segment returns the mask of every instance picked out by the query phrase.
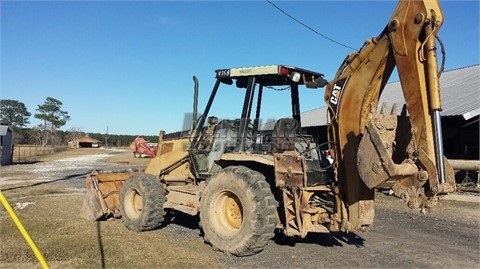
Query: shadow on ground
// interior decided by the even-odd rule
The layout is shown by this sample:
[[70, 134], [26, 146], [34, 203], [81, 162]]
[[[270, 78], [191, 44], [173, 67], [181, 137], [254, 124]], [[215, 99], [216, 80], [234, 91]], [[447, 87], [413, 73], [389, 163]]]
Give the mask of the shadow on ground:
[[273, 239], [276, 244], [281, 245], [294, 246], [299, 243], [304, 244], [317, 244], [326, 247], [340, 246], [347, 245], [353, 245], [357, 247], [362, 247], [365, 240], [361, 237], [353, 233], [313, 233], [309, 234], [304, 238], [292, 237], [288, 237], [282, 233], [277, 233]]
[[89, 174], [90, 174], [90, 170], [89, 172], [75, 174], [69, 175], [65, 177], [48, 181], [37, 182], [32, 184], [16, 186], [4, 188], [3, 187], [2, 191], [7, 191], [20, 189], [34, 187], [36, 186], [48, 184], [56, 182], [68, 180], [74, 178], [80, 177], [84, 177]]
[[[326, 247], [340, 246], [347, 245], [352, 245], [358, 247], [362, 247], [365, 240], [361, 237], [354, 233], [314, 233], [308, 234], [305, 238], [293, 237], [288, 237], [282, 233], [277, 232], [272, 240], [276, 243], [275, 244], [287, 246], [294, 246], [297, 244], [317, 244]], [[169, 211], [166, 216], [164, 224], [160, 228], [164, 227], [167, 225], [174, 224], [193, 230], [200, 229], [199, 224], [199, 216], [192, 216], [176, 211]], [[203, 232], [199, 231], [200, 235], [203, 236]]]

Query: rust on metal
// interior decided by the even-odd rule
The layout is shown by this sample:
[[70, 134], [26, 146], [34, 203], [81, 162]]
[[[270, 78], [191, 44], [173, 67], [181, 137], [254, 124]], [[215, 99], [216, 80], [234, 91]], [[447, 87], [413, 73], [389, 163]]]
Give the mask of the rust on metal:
[[201, 191], [202, 191], [205, 184], [204, 183], [197, 186], [192, 184], [175, 186], [170, 186], [167, 188], [168, 192], [167, 196], [167, 200], [164, 204], [164, 208], [171, 208], [193, 216], [195, 216], [198, 212]]
[[160, 152], [159, 155], [161, 155], [172, 151], [173, 149], [173, 143], [169, 142], [170, 143], [165, 142], [161, 144]]
[[301, 187], [305, 186], [305, 161], [298, 152], [294, 151], [287, 151], [283, 153], [278, 153], [274, 154], [274, 160], [275, 176], [276, 186], [281, 188], [284, 187]]
[[114, 216], [120, 216], [119, 207], [120, 207], [119, 194], [125, 180], [132, 175], [141, 171], [139, 170], [126, 170], [128, 171], [112, 172], [105, 172], [93, 171], [86, 179], [86, 183], [87, 189], [94, 190], [98, 191], [100, 197], [97, 196], [96, 199], [98, 199], [98, 203], [102, 206], [103, 214], [106, 215], [112, 214]]
[[285, 222], [283, 231], [285, 235], [290, 236], [301, 236], [301, 223], [297, 215], [299, 207], [296, 196], [299, 196], [294, 192], [285, 188], [281, 190], [284, 203], [283, 209], [284, 209]]
[[411, 160], [406, 159], [400, 164], [395, 164], [392, 158], [396, 143], [397, 116], [395, 104], [392, 108], [390, 114], [386, 114], [386, 105], [383, 104], [380, 114], [372, 113], [371, 120], [367, 122], [366, 129], [367, 130], [360, 141], [357, 159], [357, 163], [360, 176], [365, 184], [371, 189], [386, 181], [395, 177], [399, 178], [412, 175], [418, 172], [417, 166]]

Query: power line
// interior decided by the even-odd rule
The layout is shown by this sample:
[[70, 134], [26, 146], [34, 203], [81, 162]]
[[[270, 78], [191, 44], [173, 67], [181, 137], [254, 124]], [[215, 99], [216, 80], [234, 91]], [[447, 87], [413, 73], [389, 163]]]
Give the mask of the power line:
[[339, 42], [319, 32], [292, 16], [269, 0], [266, 0], [266, 1], [282, 13], [301, 25], [305, 27], [318, 35], [334, 43], [344, 47], [352, 50], [356, 51], [358, 50], [354, 48], [345, 44]]

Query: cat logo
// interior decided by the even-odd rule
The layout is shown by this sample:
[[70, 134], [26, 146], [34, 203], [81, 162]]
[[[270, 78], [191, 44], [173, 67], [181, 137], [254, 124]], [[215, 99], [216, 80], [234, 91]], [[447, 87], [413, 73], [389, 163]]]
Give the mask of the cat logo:
[[348, 81], [348, 77], [337, 81], [336, 82], [333, 86], [330, 97], [329, 98], [329, 102], [336, 112], [339, 101], [340, 96], [345, 86], [347, 81]]

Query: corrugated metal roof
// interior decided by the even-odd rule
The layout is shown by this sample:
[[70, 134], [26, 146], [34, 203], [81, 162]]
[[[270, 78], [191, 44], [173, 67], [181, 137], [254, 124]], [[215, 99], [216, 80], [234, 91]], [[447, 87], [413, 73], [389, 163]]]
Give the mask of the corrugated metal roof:
[[80, 143], [98, 143], [102, 141], [91, 138], [87, 136], [85, 137], [83, 137], [72, 140], [71, 142]]
[[480, 114], [480, 65], [471, 66], [446, 72], [440, 77], [440, 85], [442, 92], [442, 100], [443, 110], [440, 114], [444, 116], [462, 115], [467, 120]]
[[[480, 65], [475, 65], [462, 68], [446, 71], [440, 76], [440, 85], [443, 111], [441, 113], [442, 116], [452, 116], [461, 115], [467, 120], [480, 114]], [[386, 85], [382, 94], [379, 104], [385, 102], [390, 106], [396, 102], [400, 109], [405, 103], [401, 87], [400, 82], [394, 82]], [[326, 115], [327, 107], [326, 106], [301, 113], [302, 127], [306, 127], [326, 125], [327, 121]]]
[[316, 109], [315, 109], [301, 113], [301, 126], [303, 127], [307, 127], [318, 126], [327, 125], [327, 107], [321, 107]]

